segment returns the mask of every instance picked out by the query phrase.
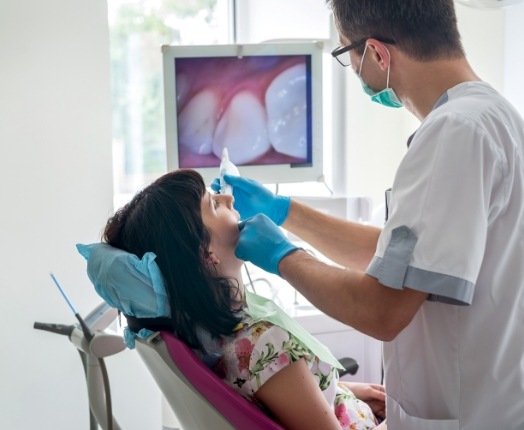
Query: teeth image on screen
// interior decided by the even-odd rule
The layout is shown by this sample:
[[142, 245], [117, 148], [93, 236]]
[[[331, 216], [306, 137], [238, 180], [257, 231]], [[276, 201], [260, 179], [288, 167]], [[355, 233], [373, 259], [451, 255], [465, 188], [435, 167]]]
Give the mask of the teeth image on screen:
[[178, 107], [185, 103], [189, 95], [191, 87], [191, 81], [189, 77], [185, 74], [179, 74], [177, 77], [177, 85], [176, 102]]
[[273, 147], [277, 151], [298, 158], [307, 158], [307, 137], [306, 132], [307, 110], [306, 87], [306, 68], [304, 64], [297, 64], [280, 73], [271, 83], [267, 89], [265, 97], [268, 120], [268, 126], [269, 138]]
[[268, 137], [266, 114], [264, 108], [258, 99], [252, 94], [248, 92], [240, 92], [232, 98], [220, 120], [216, 128], [213, 141], [213, 152], [217, 157], [221, 156], [224, 147], [228, 147], [230, 160], [235, 164], [243, 164], [254, 160], [266, 153], [271, 148]]
[[306, 162], [308, 155], [307, 114], [307, 70], [304, 57], [283, 59], [268, 57], [246, 59], [243, 63], [235, 57], [219, 58], [208, 58], [192, 64], [188, 61], [177, 75], [177, 82], [181, 80], [181, 86], [177, 88], [178, 133], [180, 165], [184, 167], [200, 167], [217, 165], [223, 148], [228, 147], [231, 161], [236, 164], [285, 164]]
[[215, 92], [211, 90], [205, 90], [200, 92], [190, 99], [184, 109], [180, 114], [179, 140], [181, 145], [188, 150], [195, 154], [209, 154], [212, 152], [213, 140], [213, 136], [216, 126], [216, 118], [218, 110], [219, 100]]

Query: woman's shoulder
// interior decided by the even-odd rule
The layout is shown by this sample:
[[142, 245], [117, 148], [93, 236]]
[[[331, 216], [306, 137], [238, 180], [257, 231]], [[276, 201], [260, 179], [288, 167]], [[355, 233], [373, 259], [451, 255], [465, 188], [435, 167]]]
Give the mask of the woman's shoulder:
[[230, 347], [230, 353], [232, 353], [238, 358], [245, 360], [245, 366], [252, 372], [256, 372], [268, 366], [272, 368], [276, 371], [292, 362], [296, 361], [301, 358], [305, 358], [307, 362], [312, 363], [315, 359], [315, 355], [299, 340], [286, 329], [267, 321], [262, 320], [256, 321], [248, 318], [241, 322], [242, 326], [238, 331]]
[[303, 349], [302, 344], [286, 329], [265, 320], [254, 320], [248, 314], [236, 327], [232, 341], [234, 343], [240, 342], [245, 343], [248, 341], [255, 347], [264, 348], [268, 343], [281, 346], [291, 341], [291, 345]]
[[287, 330], [268, 321], [256, 321], [248, 317], [243, 319], [236, 328], [233, 336], [223, 339], [223, 354], [218, 373], [231, 384], [249, 398], [273, 375], [291, 363], [305, 357], [309, 367], [315, 362], [315, 356], [297, 339]]
[[268, 343], [280, 343], [289, 339], [291, 335], [288, 331], [270, 322], [261, 320], [255, 321], [247, 315], [237, 326], [232, 336], [225, 340], [224, 345], [225, 349], [234, 350], [237, 356], [238, 354], [251, 358], [253, 352]]

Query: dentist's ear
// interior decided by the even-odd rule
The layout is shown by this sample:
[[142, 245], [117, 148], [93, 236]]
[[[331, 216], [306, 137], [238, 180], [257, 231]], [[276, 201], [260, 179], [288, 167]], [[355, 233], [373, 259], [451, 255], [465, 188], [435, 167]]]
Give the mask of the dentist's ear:
[[372, 38], [371, 38], [366, 41], [368, 47], [367, 50], [368, 51], [367, 55], [371, 55], [376, 62], [382, 70], [387, 70], [390, 65], [391, 61], [391, 55], [390, 51], [384, 43]]

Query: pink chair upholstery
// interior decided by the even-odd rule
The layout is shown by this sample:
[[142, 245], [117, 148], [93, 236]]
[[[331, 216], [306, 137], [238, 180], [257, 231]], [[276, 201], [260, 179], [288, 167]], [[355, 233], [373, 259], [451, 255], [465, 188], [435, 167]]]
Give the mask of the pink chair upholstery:
[[170, 333], [163, 332], [145, 341], [137, 342], [137, 350], [156, 380], [168, 402], [185, 430], [209, 429], [268, 430], [283, 430], [283, 428], [266, 415], [254, 404], [248, 401], [230, 387], [216, 375], [194, 354], [192, 350]]
[[283, 428], [272, 420], [255, 405], [241, 396], [219, 378], [194, 354], [192, 350], [170, 333], [164, 332], [160, 334], [167, 346], [170, 355], [174, 362], [188, 380], [235, 428], [255, 430], [283, 430]]

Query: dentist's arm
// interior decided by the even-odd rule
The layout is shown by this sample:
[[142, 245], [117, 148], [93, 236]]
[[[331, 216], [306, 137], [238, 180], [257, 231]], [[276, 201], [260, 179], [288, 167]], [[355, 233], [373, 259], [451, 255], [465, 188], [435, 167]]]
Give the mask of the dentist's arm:
[[427, 298], [427, 294], [407, 288], [398, 290], [384, 286], [374, 278], [359, 270], [341, 269], [324, 264], [302, 250], [298, 250], [286, 255], [279, 262], [278, 268], [280, 275], [305, 296], [308, 300], [325, 313], [342, 322], [364, 333], [383, 341], [393, 340], [409, 323], [417, 311]]
[[[380, 232], [377, 228], [343, 220], [324, 214], [309, 207], [292, 200], [288, 197], [275, 195], [261, 184], [251, 179], [235, 176], [225, 175], [224, 180], [233, 187], [233, 193], [235, 201], [234, 206], [239, 212], [243, 220], [250, 218], [259, 213], [264, 214], [276, 224], [281, 225], [308, 243], [341, 266], [365, 269], [373, 257]], [[216, 180], [212, 186], [215, 191], [219, 190], [219, 184]]]
[[368, 265], [374, 255], [381, 230], [378, 228], [340, 219], [315, 210], [301, 203], [291, 200], [289, 211], [283, 227], [311, 245], [333, 261], [341, 266], [364, 270]]
[[259, 214], [241, 223], [241, 229], [235, 253], [238, 258], [252, 263], [271, 273], [279, 274], [318, 308], [336, 319], [364, 333], [384, 341], [392, 340], [411, 320], [427, 297], [427, 294], [406, 288], [398, 290], [384, 286], [361, 270], [334, 267], [321, 262], [303, 250], [290, 243], [281, 230], [267, 216]]

